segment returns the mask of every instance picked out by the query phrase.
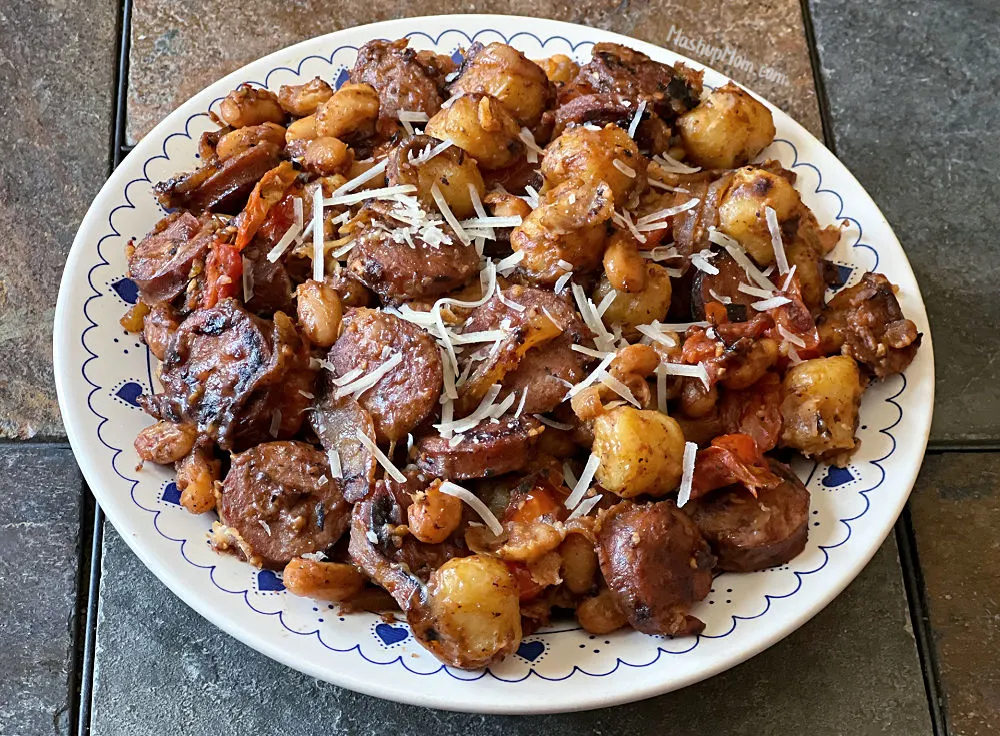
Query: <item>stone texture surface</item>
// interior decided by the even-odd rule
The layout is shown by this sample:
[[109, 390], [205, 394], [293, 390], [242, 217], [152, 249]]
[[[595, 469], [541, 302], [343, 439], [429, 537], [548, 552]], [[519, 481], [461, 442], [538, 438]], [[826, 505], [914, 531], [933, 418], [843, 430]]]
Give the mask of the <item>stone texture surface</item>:
[[950, 454], [927, 457], [911, 503], [911, 514], [926, 591], [932, 635], [935, 643], [950, 729], [952, 736], [979, 736], [1000, 731], [1000, 664], [996, 655], [1000, 642], [1000, 539], [995, 532], [1000, 525], [1000, 454]]
[[765, 734], [883, 734], [913, 736], [932, 733], [893, 540], [889, 540], [865, 571], [830, 607], [788, 639], [737, 668], [697, 686], [644, 702], [593, 712], [526, 718], [456, 714], [388, 703], [313, 680], [263, 657], [214, 628], [161, 586], [108, 525], [105, 538], [92, 723], [92, 736], [127, 733], [208, 735], [223, 732], [302, 734], [480, 734], [663, 734], [665, 714], [669, 714], [669, 733], [679, 736], [719, 733], [750, 736]]
[[0, 446], [0, 534], [0, 706], [0, 736], [38, 736], [70, 733], [71, 673], [74, 661], [74, 640], [80, 546], [82, 482], [70, 449], [51, 447], [19, 447], [8, 444]]
[[[425, 0], [421, 3], [383, 0], [333, 5], [316, 0], [301, 0], [280, 7], [264, 0], [222, 0], [210, 4], [199, 0], [135, 0], [132, 19], [128, 132], [131, 140], [137, 140], [179, 104], [211, 82], [253, 60], [295, 42], [344, 28], [406, 16], [452, 13], [502, 13], [551, 18], [619, 32], [672, 49], [719, 69], [769, 98], [818, 134], [820, 125], [800, 7], [798, 0], [737, 1], [719, 4], [697, 0], [632, 2], [628, 0], [596, 0], [586, 3], [568, 3], [551, 0], [514, 0], [501, 6], [487, 1]], [[227, 30], [234, 22], [249, 30], [235, 43]], [[733, 53], [714, 60], [705, 45]]]
[[52, 378], [51, 328], [58, 286], [65, 258], [79, 223], [106, 176], [112, 123], [115, 32], [118, 2], [112, 0], [76, 3], [59, 0], [43, 3], [15, 0], [0, 6], [0, 87], [10, 102], [0, 107], [0, 147], [4, 152], [0, 168], [0, 216], [3, 238], [0, 266], [0, 438], [59, 437], [63, 435]]
[[1000, 214], [1000, 180], [996, 174], [1000, 141], [996, 89], [1000, 82], [1000, 38], [997, 34], [997, 5], [991, 0], [939, 3], [932, 0], [809, 0], [838, 154], [875, 199], [900, 237], [922, 288], [936, 344], [937, 403], [932, 433], [932, 443], [994, 443], [1000, 436], [1000, 369], [993, 326], [1000, 314], [995, 285], [999, 254], [991, 232]]

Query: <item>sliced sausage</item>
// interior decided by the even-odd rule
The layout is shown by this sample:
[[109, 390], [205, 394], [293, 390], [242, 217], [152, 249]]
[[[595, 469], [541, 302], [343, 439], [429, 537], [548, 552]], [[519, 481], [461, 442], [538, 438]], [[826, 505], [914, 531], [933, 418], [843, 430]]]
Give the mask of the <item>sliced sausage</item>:
[[357, 438], [357, 431], [361, 431], [372, 440], [377, 440], [371, 415], [355, 400], [349, 396], [334, 398], [332, 383], [317, 399], [309, 416], [309, 423], [320, 442], [327, 451], [337, 451], [342, 471], [342, 483], [345, 499], [353, 504], [368, 494], [375, 481], [376, 461], [373, 455]]
[[718, 558], [719, 570], [745, 572], [763, 569], [784, 564], [799, 554], [804, 548], [807, 541], [810, 495], [808, 490], [787, 466], [772, 460], [771, 469], [782, 479], [782, 483], [773, 487], [760, 489], [756, 499], [743, 486], [730, 486], [711, 493], [686, 505], [685, 510], [711, 545]]
[[669, 124], [678, 116], [694, 108], [698, 104], [702, 89], [701, 74], [681, 65], [673, 67], [657, 62], [640, 52], [618, 44], [610, 43], [597, 43], [592, 50], [592, 60], [580, 68], [578, 75], [560, 93], [561, 100], [588, 93], [599, 93], [616, 95], [634, 101], [645, 100], [653, 110]]
[[450, 70], [446, 70], [438, 64], [436, 57], [421, 54], [409, 47], [406, 38], [394, 41], [374, 40], [367, 43], [359, 49], [357, 59], [350, 75], [350, 82], [357, 84], [369, 84], [378, 91], [380, 104], [379, 115], [380, 121], [396, 125], [399, 111], [426, 112], [430, 117], [440, 110], [443, 100], [441, 93], [444, 77]]
[[173, 300], [185, 290], [196, 264], [203, 264], [218, 225], [213, 219], [202, 223], [187, 211], [169, 216], [159, 223], [154, 231], [145, 237], [135, 248], [129, 259], [128, 275], [136, 283], [143, 302], [152, 305]]
[[154, 188], [157, 198], [164, 207], [170, 209], [184, 208], [195, 212], [210, 211], [233, 213], [242, 209], [251, 191], [264, 174], [279, 164], [281, 149], [272, 143], [262, 142], [224, 161], [214, 160], [194, 171], [157, 184]]
[[691, 606], [706, 597], [710, 591], [715, 558], [695, 524], [670, 500], [641, 505], [626, 501], [616, 505], [598, 520], [597, 548], [601, 570], [620, 607], [634, 629], [645, 633], [674, 636], [697, 634], [703, 630], [704, 623], [689, 613]]
[[441, 359], [437, 346], [429, 335], [418, 327], [391, 314], [365, 308], [350, 309], [343, 318], [341, 334], [328, 354], [336, 376], [340, 377], [357, 368], [366, 375], [399, 354], [402, 361], [358, 397], [359, 404], [371, 414], [378, 442], [394, 442], [406, 436], [437, 406], [443, 379]]
[[426, 472], [438, 478], [457, 480], [491, 477], [522, 469], [531, 461], [532, 452], [543, 429], [542, 425], [534, 419], [523, 417], [504, 417], [496, 424], [484, 422], [464, 435], [464, 439], [456, 445], [437, 434], [422, 437], [417, 442], [417, 465]]
[[822, 351], [827, 354], [839, 351], [853, 358], [874, 375], [881, 378], [900, 373], [912, 362], [922, 338], [913, 322], [905, 319], [895, 294], [894, 287], [884, 275], [868, 272], [855, 286], [842, 290], [831, 300], [818, 322]]
[[236, 435], [246, 436], [268, 428], [273, 418], [266, 410], [271, 404], [261, 395], [307, 364], [306, 349], [290, 320], [280, 312], [273, 323], [248, 314], [234, 299], [227, 299], [210, 308], [196, 310], [185, 320], [171, 337], [161, 368], [162, 394], [143, 398], [144, 408], [155, 417], [178, 423], [186, 421], [196, 424], [199, 431], [215, 439], [223, 449], [234, 449]]
[[726, 307], [730, 322], [745, 322], [748, 316], [754, 314], [750, 304], [761, 299], [738, 290], [740, 283], [752, 285], [745, 271], [728, 253], [721, 249], [715, 249], [715, 256], [711, 258], [711, 264], [718, 269], [719, 274], [712, 274], [696, 269], [692, 283], [691, 311], [696, 320], [705, 320], [705, 305], [711, 302], [721, 302], [719, 297], [730, 300]]
[[247, 547], [241, 550], [247, 558], [271, 569], [282, 569], [292, 558], [318, 551], [326, 551], [339, 539], [350, 523], [350, 506], [344, 499], [339, 484], [333, 479], [324, 453], [302, 442], [268, 442], [233, 457], [231, 468], [223, 483], [218, 511], [222, 523], [237, 533]]
[[395, 304], [405, 301], [426, 298], [432, 299], [461, 287], [478, 273], [479, 257], [473, 245], [464, 245], [448, 227], [440, 227], [448, 242], [430, 244], [418, 233], [408, 234], [410, 239], [404, 239], [397, 224], [391, 230], [376, 220], [359, 236], [349, 256], [347, 267], [354, 277], [377, 294], [384, 303]]
[[572, 344], [581, 344], [592, 338], [592, 334], [571, 303], [550, 291], [537, 288], [516, 285], [501, 291], [505, 300], [525, 307], [524, 311], [519, 312], [500, 301], [496, 295], [471, 314], [464, 329], [469, 332], [501, 329], [514, 330], [526, 326], [532, 309], [542, 312], [546, 310], [562, 329], [562, 334], [550, 341], [527, 351], [514, 371], [507, 373], [501, 383], [504, 389], [500, 400], [511, 392], [520, 394], [526, 389], [527, 396], [523, 410], [523, 414], [545, 413], [552, 410], [561, 403], [568, 390], [567, 382], [575, 384], [585, 377], [590, 358], [572, 349]]
[[252, 296], [246, 304], [247, 309], [255, 314], [270, 315], [279, 310], [289, 314], [295, 314], [294, 285], [286, 267], [281, 260], [272, 263], [266, 257], [271, 247], [256, 239], [244, 249], [243, 253], [248, 282], [252, 285]]

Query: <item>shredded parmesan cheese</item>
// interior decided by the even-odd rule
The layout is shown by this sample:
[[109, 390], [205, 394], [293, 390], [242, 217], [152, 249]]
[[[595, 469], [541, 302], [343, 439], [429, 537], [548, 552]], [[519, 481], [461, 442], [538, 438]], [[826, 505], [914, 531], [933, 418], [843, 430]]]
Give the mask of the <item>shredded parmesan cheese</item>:
[[700, 379], [707, 390], [710, 389], [711, 382], [706, 368], [700, 364], [694, 365], [666, 362], [661, 364], [665, 374], [678, 376], [691, 377]]
[[396, 353], [385, 362], [369, 373], [353, 381], [339, 387], [335, 390], [334, 397], [338, 399], [348, 395], [353, 395], [357, 399], [365, 392], [373, 387], [387, 374], [402, 362], [402, 354]]
[[328, 206], [341, 205], [348, 205], [355, 204], [370, 199], [389, 199], [401, 194], [412, 194], [417, 192], [417, 186], [406, 184], [408, 185], [398, 185], [366, 190], [359, 192], [334, 196], [329, 199], [323, 200], [323, 203]]
[[635, 113], [628, 127], [628, 133], [629, 137], [634, 139], [638, 127], [641, 121], [642, 116], [646, 106], [646, 100], [644, 99], [639, 102]]
[[732, 299], [729, 297], [720, 295], [713, 289], [709, 289], [709, 293], [712, 298], [724, 305], [728, 305], [732, 303]]
[[617, 158], [612, 161], [612, 165], [623, 174], [631, 178], [636, 178], [636, 170], [624, 162]]
[[526, 159], [528, 163], [537, 163], [539, 159], [539, 155], [543, 155], [543, 150], [538, 146], [532, 133], [528, 128], [522, 126], [519, 137], [526, 147]]
[[661, 209], [639, 218], [636, 222], [637, 225], [641, 226], [665, 219], [667, 217], [673, 216], [690, 209], [696, 206], [700, 202], [700, 198], [693, 198], [681, 204]]
[[765, 206], [765, 218], [770, 232], [771, 240], [779, 275], [783, 275], [789, 271], [789, 266], [786, 253], [783, 244], [779, 224], [775, 210], [769, 206]]
[[672, 173], [689, 174], [698, 173], [701, 169], [698, 167], [691, 167], [673, 158], [665, 153], [653, 157], [654, 161]]
[[353, 191], [362, 185], [382, 174], [387, 170], [388, 158], [383, 160], [355, 178], [348, 181], [332, 192], [332, 197], [336, 197]]
[[797, 347], [805, 348], [807, 344], [803, 339], [785, 328], [782, 324], [777, 324], [777, 330], [786, 341]]
[[566, 519], [568, 521], [585, 516], [590, 513], [596, 505], [600, 502], [603, 497], [602, 493], [582, 500]]
[[666, 382], [667, 375], [663, 367], [662, 361], [655, 370], [656, 379], [657, 405], [658, 410], [663, 413], [668, 413], [667, 409]]
[[573, 509], [580, 503], [589, 487], [600, 464], [600, 460], [598, 456], [592, 453], [589, 458], [584, 468], [580, 477], [567, 498], [564, 503], [566, 508]]
[[317, 186], [314, 193], [313, 208], [313, 242], [312, 267], [313, 279], [319, 282], [323, 282], [325, 265], [323, 215], [323, 205], [322, 186]]
[[601, 384], [609, 388], [624, 399], [638, 408], [642, 408], [639, 402], [627, 386], [615, 377], [606, 372], [600, 379]]
[[531, 416], [543, 424], [558, 430], [567, 431], [573, 429], [573, 425], [560, 422], [548, 418], [541, 414], [534, 414]]
[[[285, 232], [276, 244], [268, 253], [266, 257], [269, 262], [274, 263], [279, 259], [298, 236], [301, 231], [301, 223], [297, 223], [292, 224]], [[298, 204], [296, 217], [301, 221], [302, 213], [302, 206], [301, 199], [296, 198], [293, 202]]]
[[437, 489], [441, 492], [460, 499], [472, 508], [484, 521], [494, 535], [499, 536], [503, 533], [503, 528], [500, 522], [483, 501], [470, 491], [450, 481], [443, 481]]
[[751, 305], [755, 310], [763, 312], [772, 309], [791, 303], [791, 299], [783, 296], [775, 296], [775, 297], [755, 302]]
[[677, 499], [677, 507], [683, 507], [690, 499], [697, 449], [697, 445], [692, 442], [686, 442], [684, 448], [682, 464], [682, 476]]
[[756, 288], [743, 283], [737, 285], [737, 290], [742, 293], [760, 298], [767, 299], [772, 297], [775, 295], [772, 291]]
[[431, 187], [431, 194], [440, 211], [444, 218], [454, 231], [458, 237], [464, 244], [468, 245], [471, 239], [455, 216], [442, 193], [436, 181]]
[[331, 470], [331, 476], [335, 478], [343, 478], [343, 474], [340, 455], [338, 451], [334, 448], [331, 448], [327, 454]]
[[366, 434], [360, 428], [356, 430], [356, 435], [358, 439], [365, 448], [369, 450], [390, 477], [400, 483], [406, 483], [406, 478], [403, 474]]
[[596, 350], [579, 345], [574, 344], [571, 345], [571, 349], [582, 354], [599, 359], [603, 359], [610, 355], [614, 355], [613, 353], [609, 353]]

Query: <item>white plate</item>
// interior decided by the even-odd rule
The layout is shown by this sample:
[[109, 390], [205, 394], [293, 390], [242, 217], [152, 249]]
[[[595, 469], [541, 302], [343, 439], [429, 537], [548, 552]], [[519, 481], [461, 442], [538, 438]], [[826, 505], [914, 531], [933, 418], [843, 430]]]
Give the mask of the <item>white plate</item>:
[[[451, 54], [475, 41], [507, 41], [535, 58], [563, 52], [584, 59], [595, 41], [613, 41], [631, 46], [659, 60], [702, 66], [657, 47], [596, 29], [533, 18], [465, 15], [407, 19], [348, 29], [295, 45], [246, 66], [193, 97], [150, 132], [116, 170], [93, 203], [78, 232], [62, 280], [55, 321], [54, 362], [60, 405], [69, 437], [84, 475], [105, 513], [137, 555], [171, 590], [213, 623], [260, 652], [320, 679], [383, 698], [439, 708], [496, 713], [538, 713], [596, 708], [652, 696], [696, 682], [739, 663], [789, 634], [833, 599], [862, 569], [887, 535], [904, 504], [920, 466], [930, 426], [934, 388], [932, 352], [924, 305], [902, 248], [875, 204], [833, 155], [793, 120], [775, 109], [777, 140], [765, 153], [798, 174], [797, 187], [824, 225], [846, 218], [850, 224], [832, 257], [854, 281], [866, 270], [878, 270], [899, 286], [902, 309], [924, 334], [924, 344], [906, 374], [874, 386], [865, 395], [861, 415], [861, 450], [846, 471], [803, 462], [797, 468], [813, 493], [809, 546], [787, 566], [758, 573], [717, 577], [712, 594], [692, 612], [707, 623], [700, 637], [665, 639], [629, 631], [593, 638], [569, 621], [527, 637], [516, 655], [489, 671], [465, 672], [443, 666], [415, 642], [407, 629], [366, 614], [338, 618], [334, 609], [285, 593], [274, 575], [212, 552], [205, 539], [211, 516], [194, 517], [179, 507], [171, 472], [151, 464], [139, 473], [132, 439], [150, 421], [135, 404], [135, 396], [152, 388], [152, 362], [144, 344], [121, 330], [118, 320], [137, 295], [126, 275], [125, 242], [148, 232], [162, 214], [152, 195], [151, 184], [194, 166], [198, 134], [214, 127], [205, 113], [237, 85], [248, 80], [272, 88], [317, 76], [342, 82], [359, 46], [373, 38], [410, 37], [412, 45]], [[727, 78], [706, 68], [706, 84], [720, 86]]]

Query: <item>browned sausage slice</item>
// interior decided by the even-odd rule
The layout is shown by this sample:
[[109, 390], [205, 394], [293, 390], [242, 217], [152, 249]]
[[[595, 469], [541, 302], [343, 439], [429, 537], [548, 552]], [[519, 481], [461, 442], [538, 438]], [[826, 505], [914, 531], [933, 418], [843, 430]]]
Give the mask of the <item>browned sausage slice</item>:
[[453, 447], [450, 441], [437, 434], [422, 437], [417, 442], [417, 466], [435, 477], [452, 480], [480, 478], [486, 478], [522, 469], [532, 460], [532, 451], [544, 427], [536, 420], [523, 416], [518, 418], [510, 417], [501, 418], [497, 424], [486, 421], [464, 435], [465, 439]]
[[237, 533], [248, 549], [242, 548], [243, 555], [265, 567], [279, 570], [294, 557], [318, 551], [327, 551], [339, 538], [350, 524], [350, 506], [343, 498], [339, 484], [330, 477], [330, 470], [323, 452], [301, 442], [271, 442], [262, 444], [235, 456], [222, 487], [219, 513], [222, 523]]
[[726, 306], [730, 322], [742, 322], [754, 314], [750, 304], [761, 299], [740, 291], [739, 287], [741, 283], [752, 286], [751, 280], [741, 266], [726, 252], [716, 248], [716, 255], [710, 259], [711, 264], [719, 270], [719, 274], [710, 274], [697, 269], [692, 282], [692, 294], [691, 303], [692, 315], [698, 320], [705, 319], [705, 305], [711, 302], [725, 303], [718, 297], [731, 300]]
[[194, 311], [172, 335], [162, 364], [160, 377], [164, 393], [143, 399], [145, 408], [154, 416], [178, 423], [186, 421], [196, 424], [199, 430], [213, 438], [225, 449], [233, 449], [236, 436], [250, 437], [266, 431], [273, 418], [270, 413], [273, 404], [264, 393], [307, 365], [305, 347], [290, 320], [280, 312], [272, 323], [250, 315], [234, 299], [225, 299], [214, 307]]
[[560, 98], [564, 100], [572, 96], [594, 92], [615, 95], [636, 101], [640, 99], [646, 100], [654, 111], [668, 123], [672, 123], [676, 117], [692, 109], [698, 104], [702, 88], [701, 74], [682, 65], [672, 67], [655, 61], [642, 53], [621, 45], [612, 43], [597, 43], [592, 50], [592, 60], [580, 68], [578, 76], [561, 91]]
[[506, 375], [501, 383], [504, 390], [498, 400], [503, 400], [511, 391], [519, 395], [527, 388], [527, 394], [523, 414], [545, 413], [552, 410], [561, 403], [568, 390], [567, 382], [574, 384], [586, 377], [586, 367], [590, 361], [588, 357], [572, 349], [572, 344], [583, 344], [593, 336], [571, 303], [550, 291], [537, 288], [516, 285], [502, 291], [505, 300], [525, 308], [520, 312], [504, 303], [495, 296], [471, 313], [464, 329], [469, 332], [501, 329], [505, 323], [507, 331], [527, 325], [530, 310], [546, 311], [562, 329], [562, 333], [554, 339], [528, 351], [520, 361], [517, 368]]
[[129, 259], [128, 275], [136, 284], [144, 302], [151, 305], [172, 300], [184, 291], [191, 276], [192, 269], [199, 260], [203, 262], [214, 236], [215, 223], [211, 222], [204, 224], [188, 212], [168, 216], [159, 222], [155, 230], [144, 238], [136, 247]]
[[167, 208], [185, 208], [197, 213], [207, 210], [220, 212], [233, 213], [242, 209], [251, 191], [266, 172], [277, 166], [280, 161], [281, 149], [273, 143], [263, 142], [221, 162], [213, 161], [194, 171], [157, 184], [154, 188], [159, 201]]
[[374, 425], [370, 414], [355, 400], [349, 396], [334, 399], [332, 383], [315, 402], [313, 411], [309, 413], [309, 422], [324, 449], [338, 452], [341, 465], [343, 486], [345, 499], [352, 503], [359, 501], [370, 491], [375, 481], [376, 459], [357, 437], [357, 431], [361, 431], [372, 440], [376, 440]]
[[358, 238], [349, 256], [347, 266], [354, 277], [377, 294], [384, 303], [393, 304], [415, 299], [434, 298], [461, 287], [478, 273], [479, 257], [473, 245], [464, 245], [447, 225], [441, 227], [449, 242], [430, 244], [417, 234], [409, 234], [409, 241], [396, 234], [407, 226], [398, 223], [373, 221]]
[[770, 468], [784, 480], [780, 485], [760, 490], [756, 499], [742, 487], [732, 485], [686, 504], [685, 509], [711, 545], [718, 558], [718, 567], [725, 571], [748, 572], [784, 564], [795, 557], [804, 549], [807, 539], [810, 496], [808, 490], [788, 467], [772, 460]]
[[405, 39], [393, 41], [374, 40], [365, 44], [359, 49], [357, 59], [350, 75], [350, 82], [369, 84], [378, 91], [380, 104], [379, 119], [395, 126], [399, 111], [424, 112], [431, 116], [440, 110], [443, 100], [441, 93], [444, 77], [451, 69], [445, 69], [438, 64], [436, 57], [418, 54], [416, 50], [409, 48]]
[[358, 368], [363, 375], [370, 373], [398, 355], [402, 361], [358, 397], [359, 404], [371, 414], [378, 442], [392, 442], [403, 438], [437, 407], [442, 387], [442, 366], [439, 351], [432, 338], [418, 327], [394, 315], [367, 308], [356, 308], [348, 311], [343, 320], [341, 334], [330, 350], [329, 359], [337, 376], [341, 377]]
[[270, 262], [266, 257], [271, 248], [259, 239], [254, 241], [244, 249], [243, 254], [247, 278], [252, 287], [252, 295], [245, 308], [254, 313], [268, 316], [277, 311], [282, 311], [288, 314], [294, 314], [295, 310], [294, 292], [295, 287], [283, 261]]
[[602, 573], [632, 627], [645, 633], [674, 636], [701, 633], [704, 623], [688, 613], [692, 604], [705, 598], [710, 590], [715, 559], [697, 527], [671, 500], [642, 505], [624, 501], [611, 508], [598, 522], [597, 549]]

